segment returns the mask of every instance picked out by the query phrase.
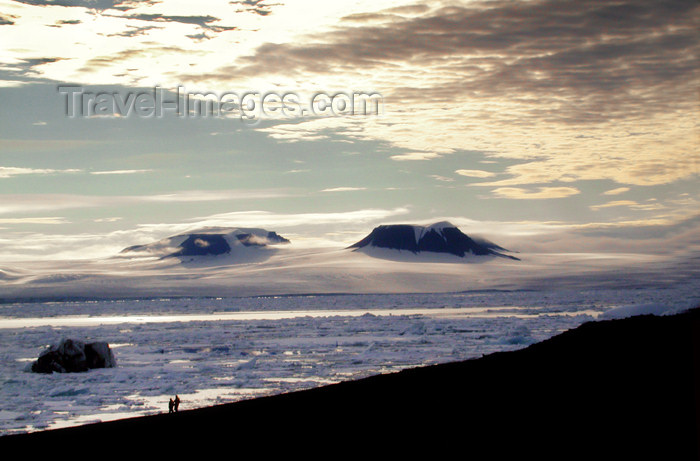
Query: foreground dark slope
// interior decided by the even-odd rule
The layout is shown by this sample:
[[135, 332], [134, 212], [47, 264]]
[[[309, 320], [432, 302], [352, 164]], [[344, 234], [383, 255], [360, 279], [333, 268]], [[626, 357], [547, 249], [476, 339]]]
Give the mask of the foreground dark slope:
[[400, 454], [457, 450], [464, 456], [482, 454], [475, 459], [512, 459], [512, 455], [567, 459], [589, 456], [593, 459], [697, 459], [697, 388], [700, 323], [700, 310], [665, 317], [643, 316], [620, 320], [592, 322], [522, 350], [489, 355], [475, 360], [419, 368], [303, 391], [206, 408], [22, 435], [0, 437], [0, 446], [32, 449], [104, 445], [119, 450], [138, 448], [168, 451], [168, 440], [198, 450], [253, 448], [259, 454], [278, 452], [309, 454], [314, 458], [328, 448], [330, 457], [358, 457], [377, 452]]

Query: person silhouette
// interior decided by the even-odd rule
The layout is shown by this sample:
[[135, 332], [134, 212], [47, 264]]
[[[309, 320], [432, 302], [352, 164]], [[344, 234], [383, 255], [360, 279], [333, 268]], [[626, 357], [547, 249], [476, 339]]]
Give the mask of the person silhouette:
[[174, 402], [174, 406], [175, 412], [178, 412], [180, 401], [180, 399], [178, 395], [176, 395], [175, 398]]
[[170, 398], [169, 401], [169, 413], [173, 413], [174, 411], [175, 402], [174, 402], [172, 398]]

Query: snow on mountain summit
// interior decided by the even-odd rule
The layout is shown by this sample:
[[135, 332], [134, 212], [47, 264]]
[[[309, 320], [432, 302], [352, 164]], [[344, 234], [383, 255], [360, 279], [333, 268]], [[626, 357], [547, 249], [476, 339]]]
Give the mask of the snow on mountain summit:
[[456, 228], [456, 226], [451, 223], [447, 221], [442, 221], [426, 226], [420, 226], [414, 225], [414, 228], [416, 236], [416, 242], [418, 243], [423, 236], [431, 231], [434, 231], [442, 236], [444, 229]]
[[457, 227], [448, 221], [441, 221], [428, 226], [427, 227], [428, 229], [432, 229], [440, 231], [445, 228], [455, 228]]
[[357, 251], [370, 252], [374, 249], [381, 249], [407, 251], [416, 254], [427, 252], [432, 253], [446, 253], [461, 257], [468, 255], [483, 256], [498, 256], [516, 260], [519, 259], [495, 250], [507, 251], [493, 244], [486, 244], [480, 241], [476, 241], [460, 231], [457, 227], [445, 220], [428, 226], [422, 226], [405, 224], [389, 225], [381, 225], [377, 227], [365, 238], [349, 247]]

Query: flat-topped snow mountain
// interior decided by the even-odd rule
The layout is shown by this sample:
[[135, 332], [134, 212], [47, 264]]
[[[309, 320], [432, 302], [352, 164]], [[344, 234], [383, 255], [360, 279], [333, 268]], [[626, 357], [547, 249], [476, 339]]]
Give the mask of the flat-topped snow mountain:
[[121, 255], [148, 255], [153, 256], [170, 257], [218, 256], [231, 253], [237, 247], [259, 248], [273, 245], [290, 243], [290, 241], [275, 232], [257, 228], [206, 228], [194, 232], [176, 235], [153, 243], [128, 247], [121, 251]]
[[427, 252], [432, 253], [444, 253], [462, 257], [469, 255], [482, 256], [495, 256], [518, 260], [516, 257], [501, 253], [507, 250], [489, 241], [473, 239], [463, 233], [455, 226], [448, 222], [439, 222], [428, 226], [423, 226], [404, 224], [378, 226], [366, 237], [348, 248], [369, 252], [377, 248], [391, 250], [406, 251], [416, 254]]

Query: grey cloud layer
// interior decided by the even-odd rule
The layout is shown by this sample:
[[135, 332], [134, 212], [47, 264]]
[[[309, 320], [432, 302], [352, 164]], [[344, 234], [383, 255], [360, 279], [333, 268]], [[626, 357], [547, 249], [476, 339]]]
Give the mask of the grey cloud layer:
[[[148, 14], [144, 13], [122, 14], [141, 5], [154, 5], [160, 2], [149, 0], [28, 0], [14, 0], [18, 2], [36, 6], [48, 6], [79, 7], [94, 10], [104, 15], [130, 20], [161, 23], [177, 23], [193, 25], [205, 30], [218, 33], [227, 31], [236, 30], [236, 26], [228, 26], [216, 24], [221, 19], [208, 15], [193, 15], [189, 16], [179, 15], [167, 15], [159, 13]], [[155, 28], [155, 26], [137, 27], [127, 26], [131, 28], [119, 35], [127, 37], [142, 35], [145, 31]], [[67, 20], [49, 26], [58, 28], [62, 25], [79, 24], [81, 21]], [[11, 20], [0, 17], [0, 25], [7, 24], [13, 24]], [[105, 14], [107, 10], [122, 11], [121, 15]]]
[[401, 101], [453, 101], [459, 97], [482, 98], [507, 96], [529, 102], [553, 104], [565, 110], [538, 115], [565, 122], [598, 121], [637, 116], [648, 111], [665, 111], [696, 102], [699, 73], [698, 57], [700, 4], [695, 0], [653, 1], [588, 1], [536, 0], [527, 2], [494, 1], [467, 6], [442, 8], [418, 17], [404, 17], [395, 11], [346, 17], [348, 27], [336, 29], [333, 33], [313, 36], [308, 43], [264, 44], [252, 54], [211, 74], [182, 76], [188, 79], [199, 80], [272, 75], [279, 73], [302, 75], [318, 73], [369, 72], [373, 69], [391, 69], [395, 63], [407, 63], [410, 68], [429, 69], [440, 77], [436, 86], [395, 88], [389, 96]]
[[236, 11], [239, 12], [247, 12], [256, 14], [262, 16], [266, 16], [272, 13], [272, 7], [280, 4], [269, 4], [262, 0], [243, 0], [241, 1], [230, 1], [229, 3], [233, 5], [241, 5], [241, 8]]
[[172, 22], [195, 25], [203, 29], [210, 30], [214, 32], [221, 32], [237, 29], [233, 26], [227, 26], [212, 24], [221, 20], [220, 19], [209, 15], [205, 16], [183, 16], [156, 14], [131, 14], [124, 16], [119, 16], [120, 18], [133, 19], [142, 21], [159, 22]]
[[14, 80], [24, 82], [34, 82], [51, 81], [40, 76], [40, 72], [36, 68], [40, 66], [62, 60], [62, 58], [50, 57], [43, 57], [41, 58], [28, 58], [18, 59], [17, 62], [10, 64], [6, 64], [0, 63], [0, 79], [5, 80]]
[[75, 7], [79, 7], [103, 11], [101, 10], [113, 9], [125, 11], [132, 9], [141, 4], [154, 4], [159, 2], [154, 0], [13, 0], [20, 3], [37, 6], [52, 6]]

